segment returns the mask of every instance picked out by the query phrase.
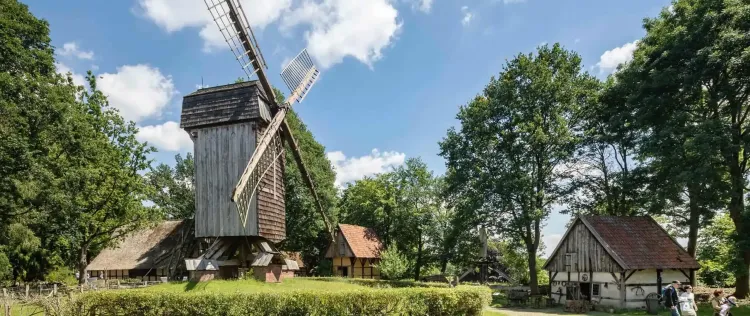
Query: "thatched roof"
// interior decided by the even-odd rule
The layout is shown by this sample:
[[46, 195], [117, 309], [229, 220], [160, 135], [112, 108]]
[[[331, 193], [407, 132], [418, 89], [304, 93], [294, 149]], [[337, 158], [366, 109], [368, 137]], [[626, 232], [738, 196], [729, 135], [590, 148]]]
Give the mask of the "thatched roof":
[[167, 268], [169, 253], [177, 247], [180, 247], [183, 239], [182, 233], [189, 233], [189, 229], [184, 229], [183, 221], [164, 221], [155, 226], [136, 231], [127, 236], [116, 245], [103, 250], [99, 255], [95, 257], [87, 267], [87, 270], [122, 270]]

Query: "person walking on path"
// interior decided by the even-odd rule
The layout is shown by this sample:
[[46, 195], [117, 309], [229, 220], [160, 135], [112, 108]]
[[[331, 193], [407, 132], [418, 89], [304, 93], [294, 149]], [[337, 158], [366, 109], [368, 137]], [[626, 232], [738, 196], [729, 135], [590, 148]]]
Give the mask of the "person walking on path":
[[710, 301], [712, 306], [714, 316], [719, 315], [720, 311], [721, 311], [724, 298], [723, 295], [723, 290], [718, 289], [713, 292], [713, 295]]
[[685, 316], [697, 316], [697, 311], [698, 309], [695, 303], [695, 296], [691, 285], [686, 285], [684, 288], [684, 292], [679, 296], [680, 308], [681, 314]]
[[672, 281], [671, 285], [666, 288], [664, 296], [664, 303], [666, 307], [670, 309], [671, 313], [671, 316], [680, 316], [679, 305], [679, 298], [677, 290], [680, 286], [680, 282], [676, 280]]

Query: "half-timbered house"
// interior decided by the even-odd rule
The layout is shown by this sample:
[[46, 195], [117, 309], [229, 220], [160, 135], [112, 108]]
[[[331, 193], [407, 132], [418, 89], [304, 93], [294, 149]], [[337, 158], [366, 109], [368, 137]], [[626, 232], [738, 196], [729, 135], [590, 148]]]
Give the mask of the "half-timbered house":
[[335, 240], [331, 242], [326, 254], [326, 258], [332, 259], [333, 267], [333, 274], [340, 277], [363, 278], [380, 279], [380, 274], [377, 264], [380, 259], [380, 252], [382, 249], [382, 243], [373, 229], [354, 225], [343, 224], [339, 224], [335, 232]]
[[574, 221], [550, 256], [543, 268], [549, 272], [551, 297], [558, 303], [564, 303], [568, 300], [586, 300], [598, 305], [632, 309], [646, 308], [646, 296], [652, 293], [661, 293], [661, 288], [673, 280], [678, 280], [685, 283], [692, 283], [691, 272], [700, 268], [697, 261], [655, 221], [650, 217], [590, 216], [579, 216]]

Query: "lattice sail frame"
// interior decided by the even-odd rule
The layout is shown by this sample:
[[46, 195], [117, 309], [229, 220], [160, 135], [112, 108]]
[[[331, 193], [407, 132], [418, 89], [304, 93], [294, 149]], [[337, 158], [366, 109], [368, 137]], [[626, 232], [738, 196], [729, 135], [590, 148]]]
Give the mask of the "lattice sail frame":
[[[262, 67], [267, 69], [267, 65], [261, 52], [253, 32], [248, 22], [239, 0], [204, 0], [205, 3], [211, 15], [223, 37], [229, 46], [236, 59], [249, 79], [259, 71], [253, 67], [253, 61], [250, 57], [249, 51], [245, 49], [244, 44], [247, 40], [255, 51], [259, 63]], [[240, 25], [241, 29], [245, 31], [250, 39], [242, 39], [241, 33], [237, 31], [235, 23], [232, 19], [229, 7], [230, 3], [236, 8], [237, 21]]]
[[[244, 172], [241, 179], [246, 177], [247, 181], [243, 185], [243, 190], [238, 190], [235, 187], [235, 193], [233, 197], [243, 227], [246, 226], [250, 207], [252, 206], [252, 200], [255, 196], [258, 190], [262, 189], [262, 179], [274, 166], [275, 162], [285, 153], [279, 129], [272, 131], [269, 126], [262, 134], [261, 140], [268, 135], [271, 140], [266, 149], [260, 154], [260, 158], [255, 167], [250, 170], [247, 177]], [[258, 154], [257, 146], [252, 156]], [[248, 173], [248, 168], [244, 171]]]

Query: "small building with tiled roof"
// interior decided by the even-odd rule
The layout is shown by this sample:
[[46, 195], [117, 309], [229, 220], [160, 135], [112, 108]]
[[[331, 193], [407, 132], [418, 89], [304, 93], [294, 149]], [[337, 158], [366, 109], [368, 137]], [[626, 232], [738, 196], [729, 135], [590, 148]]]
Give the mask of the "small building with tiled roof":
[[331, 258], [333, 265], [333, 274], [342, 277], [365, 278], [380, 279], [380, 273], [377, 267], [380, 257], [380, 252], [383, 247], [379, 238], [373, 229], [360, 226], [345, 224], [339, 224], [335, 232], [335, 239], [329, 246], [326, 253], [326, 258]]
[[688, 284], [693, 283], [691, 272], [700, 268], [699, 263], [651, 217], [645, 216], [628, 217], [620, 216], [579, 216], [574, 221], [548, 259], [543, 268], [549, 272], [551, 297], [558, 303], [574, 300], [590, 301], [596, 305], [633, 309], [646, 308], [646, 297], [651, 293], [660, 294], [663, 287], [675, 280]]

